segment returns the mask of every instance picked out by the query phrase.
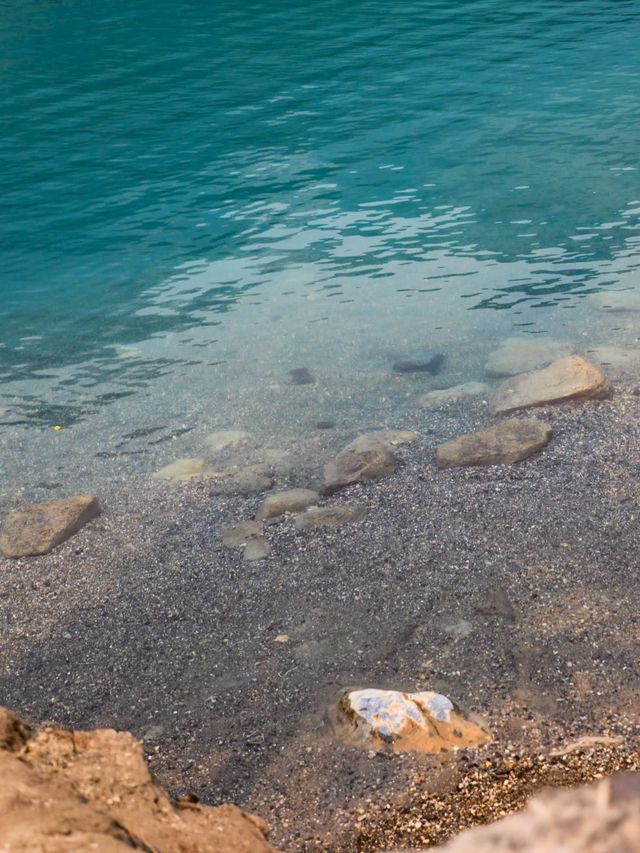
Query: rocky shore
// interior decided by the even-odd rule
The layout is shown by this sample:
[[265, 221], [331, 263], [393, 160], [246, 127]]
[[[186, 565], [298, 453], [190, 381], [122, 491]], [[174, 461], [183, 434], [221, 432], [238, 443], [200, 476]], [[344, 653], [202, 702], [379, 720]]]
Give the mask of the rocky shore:
[[[443, 842], [457, 831], [518, 809], [539, 786], [572, 784], [640, 766], [638, 576], [634, 561], [640, 538], [637, 525], [640, 397], [622, 358], [611, 370], [560, 347], [551, 365], [539, 352], [528, 353], [528, 369], [491, 390], [464, 387], [426, 400], [414, 423], [371, 423], [369, 431], [345, 438], [318, 464], [299, 465], [288, 449], [261, 448], [239, 431], [211, 434], [201, 457], [175, 460], [152, 477], [99, 494], [99, 508], [86, 496], [73, 511], [68, 501], [54, 510], [70, 537], [62, 543], [51, 508], [3, 505], [0, 617], [2, 621], [0, 684], [4, 703], [31, 719], [81, 728], [106, 727], [130, 730], [142, 740], [151, 769], [172, 793], [214, 804], [230, 801], [267, 819], [276, 846], [285, 851], [370, 851]], [[450, 708], [475, 727], [474, 741], [405, 752], [408, 729], [367, 738], [354, 737], [354, 703], [368, 690], [394, 690], [433, 716], [415, 724], [438, 736], [439, 714]], [[491, 370], [505, 370], [498, 351]]]

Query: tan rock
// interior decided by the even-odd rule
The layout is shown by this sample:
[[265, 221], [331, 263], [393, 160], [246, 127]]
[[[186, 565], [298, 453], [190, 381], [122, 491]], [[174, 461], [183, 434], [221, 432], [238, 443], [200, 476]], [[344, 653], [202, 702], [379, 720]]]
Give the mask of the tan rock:
[[256, 515], [257, 519], [267, 519], [277, 517], [289, 512], [298, 512], [305, 509], [318, 501], [319, 497], [318, 493], [312, 490], [306, 489], [292, 489], [290, 490], [273, 493], [264, 499]]
[[232, 430], [221, 430], [210, 433], [205, 439], [205, 445], [209, 454], [214, 454], [231, 447], [235, 447], [245, 442], [251, 438], [250, 433], [244, 431]]
[[508, 419], [492, 426], [485, 430], [461, 436], [445, 443], [436, 449], [436, 456], [438, 467], [443, 468], [465, 466], [507, 464], [523, 460], [538, 451], [548, 443], [552, 433], [551, 427], [540, 421], [533, 419]]
[[180, 458], [158, 470], [152, 475], [154, 479], [159, 479], [177, 481], [187, 481], [196, 478], [201, 477], [207, 468], [207, 461], [203, 458], [199, 457], [197, 458]]
[[0, 840], [14, 853], [65, 853], [95, 850], [106, 853], [127, 853], [134, 849], [168, 853], [276, 853], [266, 840], [266, 824], [232, 805], [210, 807], [187, 801], [173, 801], [153, 780], [146, 765], [142, 744], [127, 733], [105, 730], [71, 732], [47, 726], [36, 732], [10, 712], [0, 708], [0, 771], [3, 781], [0, 787]]
[[580, 356], [575, 355], [556, 361], [544, 369], [522, 374], [505, 381], [497, 390], [492, 402], [493, 413], [504, 414], [535, 406], [561, 402], [578, 398], [597, 398], [607, 396], [610, 390], [609, 381], [600, 368]]
[[625, 312], [636, 312], [640, 311], [640, 293], [633, 290], [616, 291], [608, 290], [589, 295], [588, 299], [589, 303], [599, 310], [612, 313]]
[[94, 496], [82, 495], [42, 504], [33, 505], [25, 509], [11, 513], [4, 521], [0, 535], [0, 551], [7, 557], [14, 558], [45, 554], [74, 535], [87, 523], [100, 514], [100, 508], [97, 500]]
[[485, 365], [485, 370], [489, 375], [499, 377], [512, 376], [543, 367], [558, 359], [574, 354], [575, 348], [572, 343], [545, 338], [537, 338], [512, 338], [507, 340], [496, 350], [490, 354]]
[[296, 529], [301, 531], [316, 527], [338, 527], [355, 521], [361, 518], [364, 514], [363, 508], [352, 506], [326, 506], [324, 507], [310, 507], [303, 513], [297, 516], [295, 520], [295, 525]]
[[420, 397], [419, 404], [425, 408], [434, 408], [458, 401], [490, 392], [491, 388], [486, 383], [474, 382], [470, 382], [444, 389], [438, 389], [428, 392]]
[[353, 730], [354, 740], [360, 740], [361, 745], [379, 751], [390, 751], [395, 753], [412, 752], [438, 753], [463, 748], [479, 747], [491, 741], [489, 735], [477, 724], [465, 718], [447, 697], [433, 692], [405, 693], [393, 690], [363, 689], [349, 691], [343, 695], [339, 705], [340, 710]]

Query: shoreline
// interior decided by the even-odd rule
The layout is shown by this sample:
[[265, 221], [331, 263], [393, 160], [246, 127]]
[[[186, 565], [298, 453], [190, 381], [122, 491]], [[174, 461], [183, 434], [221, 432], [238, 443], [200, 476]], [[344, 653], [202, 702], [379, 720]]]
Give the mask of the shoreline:
[[[466, 763], [465, 779], [482, 770], [482, 760], [515, 761], [513, 770], [585, 736], [622, 738], [622, 746], [597, 747], [583, 759], [555, 760], [577, 782], [613, 768], [617, 761], [637, 767], [640, 741], [637, 602], [640, 583], [633, 561], [640, 539], [637, 527], [640, 401], [632, 381], [619, 380], [611, 399], [542, 407], [534, 413], [553, 427], [552, 442], [540, 453], [514, 465], [437, 471], [431, 448], [453, 435], [485, 427], [491, 421], [481, 401], [464, 400], [425, 414], [422, 440], [398, 449], [399, 472], [378, 482], [351, 486], [326, 502], [363, 506], [363, 519], [337, 529], [295, 530], [291, 519], [265, 529], [273, 553], [258, 563], [243, 563], [240, 553], [220, 546], [221, 527], [253, 517], [263, 495], [212, 496], [206, 482], [166, 483], [140, 479], [101, 495], [105, 514], [51, 554], [30, 560], [0, 560], [0, 606], [5, 626], [0, 677], [4, 705], [35, 721], [52, 720], [75, 728], [116, 727], [143, 737], [152, 772], [176, 794], [192, 790], [207, 803], [232, 801], [264, 818], [272, 828], [272, 842], [285, 851], [379, 849], [418, 839], [406, 822], [424, 819], [423, 793], [444, 797]], [[339, 741], [328, 714], [339, 691], [348, 686], [434, 689], [483, 717], [493, 735], [493, 745], [472, 754], [374, 756]], [[389, 802], [402, 821], [374, 827]], [[533, 790], [544, 772], [535, 771], [516, 790]]]

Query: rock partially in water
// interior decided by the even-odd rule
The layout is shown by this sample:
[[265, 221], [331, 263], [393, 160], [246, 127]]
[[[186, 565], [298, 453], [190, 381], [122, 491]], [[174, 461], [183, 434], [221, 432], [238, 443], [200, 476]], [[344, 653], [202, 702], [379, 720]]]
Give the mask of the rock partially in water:
[[245, 521], [226, 527], [222, 529], [222, 543], [227, 547], [236, 548], [245, 546], [250, 539], [257, 537], [262, 536], [263, 528], [261, 524], [252, 520], [250, 521]]
[[425, 408], [434, 408], [490, 392], [491, 390], [490, 386], [485, 383], [475, 382], [468, 382], [444, 389], [433, 390], [421, 396], [419, 401], [421, 406]]
[[292, 385], [303, 385], [314, 384], [316, 380], [314, 376], [307, 367], [302, 367], [298, 368], [295, 368], [289, 371], [290, 380]]
[[312, 490], [306, 489], [292, 489], [287, 491], [277, 492], [270, 495], [264, 499], [256, 515], [257, 519], [268, 519], [284, 515], [286, 513], [302, 511], [318, 501], [319, 497], [318, 493]]
[[206, 436], [205, 441], [205, 445], [209, 454], [214, 454], [228, 448], [235, 447], [249, 440], [252, 436], [248, 432], [236, 430], [221, 430], [213, 432]]
[[329, 506], [319, 507], [315, 506], [309, 508], [303, 513], [297, 516], [295, 520], [295, 526], [297, 530], [301, 531], [317, 527], [337, 527], [359, 520], [364, 514], [364, 510], [356, 506]]
[[100, 514], [100, 506], [95, 496], [81, 495], [47, 503], [33, 505], [25, 509], [10, 513], [5, 520], [0, 531], [0, 550], [5, 557], [14, 558], [46, 554], [78, 532], [86, 524]]
[[340, 700], [339, 709], [352, 730], [351, 734], [362, 746], [379, 751], [398, 753], [409, 752], [422, 752], [434, 754], [461, 748], [476, 748], [489, 742], [490, 737], [481, 727], [463, 716], [446, 696], [433, 692], [406, 693], [392, 690], [362, 689], [347, 691]]
[[436, 456], [438, 467], [443, 468], [482, 465], [510, 464], [525, 459], [541, 449], [548, 443], [552, 433], [551, 427], [541, 421], [533, 419], [508, 419], [479, 432], [463, 435], [445, 443], [436, 449]]
[[399, 430], [381, 430], [362, 435], [351, 442], [324, 468], [324, 484], [321, 492], [327, 496], [348, 485], [355, 483], [376, 480], [395, 472], [397, 464], [393, 449], [397, 446], [414, 440], [419, 437], [419, 433]]
[[180, 458], [158, 470], [152, 475], [154, 479], [160, 479], [181, 482], [191, 480], [202, 476], [209, 467], [205, 459], [201, 457], [196, 458]]
[[609, 290], [589, 295], [588, 300], [594, 307], [601, 311], [614, 313], [621, 312], [640, 312], [640, 293], [634, 290], [616, 291]]
[[522, 374], [506, 381], [497, 389], [492, 405], [493, 412], [497, 414], [506, 414], [531, 407], [560, 402], [581, 398], [602, 398], [610, 393], [610, 383], [603, 371], [598, 367], [580, 356], [574, 355], [557, 361], [543, 369]]
[[545, 338], [509, 338], [499, 348], [490, 354], [485, 365], [485, 370], [489, 375], [499, 377], [512, 376], [544, 367], [556, 360], [572, 355], [576, 350], [572, 343]]
[[403, 360], [396, 362], [392, 365], [392, 370], [397, 373], [403, 374], [420, 373], [427, 373], [433, 376], [437, 375], [441, 370], [447, 357], [441, 353], [437, 353], [424, 360]]
[[219, 472], [211, 470], [205, 471], [205, 476], [210, 486], [211, 494], [216, 495], [249, 494], [269, 490], [273, 485], [273, 479], [271, 469], [268, 465], [257, 464], [239, 468], [234, 468]]
[[107, 729], [73, 732], [49, 725], [36, 730], [6, 709], [0, 707], [0, 770], [3, 782], [0, 788], [0, 834], [4, 849], [22, 853], [77, 853], [94, 850], [103, 853], [130, 853], [134, 850], [164, 853], [277, 853], [266, 840], [267, 827], [260, 819], [245, 813], [234, 805], [206, 806], [188, 798], [173, 800], [156, 782], [147, 768], [142, 744], [127, 733]]

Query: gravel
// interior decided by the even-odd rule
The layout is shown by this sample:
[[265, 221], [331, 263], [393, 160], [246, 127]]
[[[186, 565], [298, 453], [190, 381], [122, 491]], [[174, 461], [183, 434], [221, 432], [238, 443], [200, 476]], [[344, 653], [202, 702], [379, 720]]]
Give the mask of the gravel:
[[[110, 727], [128, 729], [143, 739], [153, 772], [176, 794], [192, 792], [208, 803], [231, 801], [260, 814], [272, 827], [272, 841], [286, 851], [357, 851], [443, 840], [463, 826], [491, 819], [516, 807], [541, 784], [569, 784], [640, 764], [639, 594], [640, 398], [621, 383], [612, 399], [536, 410], [554, 429], [550, 444], [541, 453], [517, 465], [437, 471], [432, 448], [438, 443], [491, 423], [484, 401], [467, 400], [417, 415], [415, 422], [370, 425], [422, 430], [423, 440], [398, 450], [400, 471], [380, 482], [348, 487], [325, 503], [362, 505], [366, 515], [345, 527], [296, 531], [292, 518], [264, 528], [273, 553], [253, 564], [220, 543], [221, 528], [253, 517], [263, 496], [212, 495], [206, 483], [166, 483], [140, 477], [98, 493], [104, 514], [48, 557], [0, 562], [0, 689], [3, 703], [35, 721], [52, 721], [77, 728]], [[348, 686], [436, 690], [486, 722], [495, 740], [485, 751], [432, 756], [380, 756], [348, 745], [334, 714], [335, 699]], [[622, 740], [550, 756], [584, 736], [612, 737]], [[277, 483], [277, 488], [306, 485], [292, 476]], [[0, 500], [2, 513], [15, 504]]]

